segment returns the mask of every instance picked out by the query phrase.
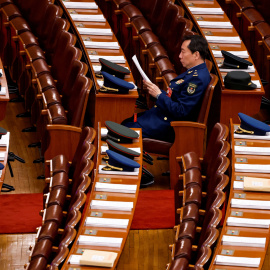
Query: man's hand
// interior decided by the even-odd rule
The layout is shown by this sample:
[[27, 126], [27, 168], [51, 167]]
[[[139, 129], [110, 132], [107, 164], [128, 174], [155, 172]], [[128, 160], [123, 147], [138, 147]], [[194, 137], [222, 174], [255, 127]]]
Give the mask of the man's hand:
[[144, 85], [147, 89], [149, 94], [155, 98], [158, 97], [156, 96], [162, 93], [158, 86], [149, 81], [147, 81], [143, 80], [143, 83]]

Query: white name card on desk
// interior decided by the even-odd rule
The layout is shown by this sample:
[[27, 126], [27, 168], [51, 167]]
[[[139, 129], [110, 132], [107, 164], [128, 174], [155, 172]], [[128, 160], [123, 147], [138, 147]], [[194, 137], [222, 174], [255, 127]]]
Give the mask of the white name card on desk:
[[6, 95], [7, 91], [7, 88], [2, 86], [1, 85], [0, 95]]
[[193, 7], [189, 7], [190, 12], [193, 14], [209, 14], [220, 15], [224, 14], [224, 11], [220, 8], [201, 8]]
[[84, 41], [85, 47], [88, 48], [94, 48], [111, 49], [119, 49], [120, 47], [118, 43], [119, 42], [98, 42]]
[[214, 28], [229, 29], [233, 28], [233, 25], [229, 22], [222, 22], [206, 21], [197, 21], [197, 22], [201, 28]]
[[0, 152], [0, 161], [4, 161], [5, 157], [6, 153], [5, 155], [5, 152]]
[[[101, 146], [101, 154], [105, 154], [108, 149], [109, 149], [108, 146]], [[141, 153], [141, 149], [138, 147], [134, 148], [128, 148], [128, 149], [135, 151], [139, 153]]]
[[98, 9], [98, 7], [96, 3], [94, 2], [69, 2], [63, 1], [63, 5], [64, 4], [66, 8], [70, 8], [87, 9]]
[[245, 237], [233, 236], [223, 235], [222, 240], [222, 245], [226, 245], [241, 246], [257, 247], [261, 247], [264, 248], [266, 243], [266, 238], [264, 237]]
[[255, 84], [256, 84], [257, 88], [261, 88], [261, 84], [259, 80], [255, 80], [251, 82]]
[[218, 64], [218, 66], [221, 68], [219, 68], [221, 72], [225, 72], [238, 71], [242, 71], [250, 73], [255, 73], [255, 69], [254, 66], [248, 66], [248, 68], [246, 69], [230, 69], [224, 68], [223, 69], [222, 64]]
[[[239, 57], [244, 58], [249, 58], [249, 55], [247, 51], [227, 51]], [[219, 58], [223, 58], [223, 56], [220, 50], [212, 50], [212, 52], [214, 56], [214, 57]]]
[[244, 182], [242, 181], [234, 181], [233, 185], [233, 189], [236, 190], [243, 190], [244, 188]]
[[[73, 21], [77, 22], [77, 21], [81, 22], [85, 21], [86, 22], [106, 22], [106, 20], [103, 15], [92, 15], [86, 14], [88, 15], [82, 14], [70, 14], [71, 17]], [[102, 30], [102, 28], [98, 28], [96, 29]]]
[[270, 173], [270, 165], [266, 164], [245, 164], [235, 163], [235, 171], [238, 172], [247, 172], [264, 173]]
[[78, 30], [81, 35], [97, 35], [108, 36], [112, 36], [113, 34], [111, 30], [112, 29], [107, 28], [103, 29], [97, 28], [91, 28], [77, 27]]
[[[101, 137], [103, 137], [107, 136], [108, 130], [107, 128], [101, 128]], [[138, 134], [139, 136], [140, 134], [140, 130], [135, 130]]]
[[8, 151], [9, 145], [10, 135], [10, 131], [9, 133], [8, 131], [6, 135], [2, 135], [2, 138], [0, 140], [0, 146], [2, 147], [6, 147]]
[[266, 135], [261, 136], [255, 135], [240, 134], [234, 133], [234, 138], [239, 139], [244, 139], [259, 140], [270, 140], [270, 132], [266, 132]]
[[261, 258], [240, 257], [229, 256], [217, 255], [215, 259], [215, 264], [220, 265], [238, 266], [243, 267], [259, 267]]
[[109, 56], [93, 55], [89, 55], [91, 62], [99, 62], [99, 58], [103, 58], [114, 63], [124, 63], [122, 64], [126, 63], [126, 61], [124, 57], [125, 56], [118, 55], [120, 56]]
[[112, 247], [116, 247], [120, 248], [122, 243], [123, 238], [109, 237], [87, 236], [89, 235], [80, 235], [78, 239], [78, 244], [81, 245], [86, 245], [101, 246]]
[[270, 201], [257, 200], [253, 200], [237, 199], [231, 199], [231, 207], [239, 208], [252, 209], [260, 209], [269, 210], [270, 208]]
[[256, 155], [270, 155], [270, 147], [254, 147], [238, 146], [234, 146], [235, 154], [239, 154]]
[[126, 229], [128, 225], [129, 221], [129, 219], [120, 219], [106, 218], [88, 217], [87, 216], [85, 223], [86, 226], [100, 227], [113, 228], [119, 228]]
[[3, 72], [2, 69], [0, 69], [0, 72], [3, 76]]
[[137, 185], [120, 184], [116, 184], [106, 183], [96, 182], [95, 186], [95, 190], [97, 191], [106, 192], [114, 192], [125, 193], [129, 193], [133, 194], [136, 193], [137, 187]]
[[264, 228], [269, 228], [270, 220], [270, 219], [258, 219], [244, 218], [232, 217], [228, 217], [227, 220], [227, 226], [234, 226], [247, 227]]
[[133, 207], [133, 202], [128, 202], [114, 201], [96, 200], [92, 200], [90, 206], [90, 208], [95, 210], [99, 209], [106, 210], [126, 211], [132, 211]]
[[205, 36], [205, 38], [206, 38], [208, 42], [216, 43], [220, 43], [237, 44], [241, 44], [241, 38], [240, 40], [239, 36], [232, 36], [234, 37], [226, 36]]

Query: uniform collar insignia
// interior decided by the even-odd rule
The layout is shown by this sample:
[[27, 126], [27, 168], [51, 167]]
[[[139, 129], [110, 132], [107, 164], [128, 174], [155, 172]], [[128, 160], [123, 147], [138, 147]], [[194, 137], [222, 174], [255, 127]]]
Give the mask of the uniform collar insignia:
[[175, 82], [175, 83], [179, 85], [180, 84], [184, 82], [184, 80], [182, 79], [180, 79]]

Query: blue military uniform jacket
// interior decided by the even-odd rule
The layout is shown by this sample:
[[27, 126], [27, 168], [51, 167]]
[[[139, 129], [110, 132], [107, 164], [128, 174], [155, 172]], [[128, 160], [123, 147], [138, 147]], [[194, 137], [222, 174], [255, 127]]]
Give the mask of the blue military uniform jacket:
[[155, 106], [140, 116], [137, 120], [138, 123], [149, 137], [167, 141], [172, 141], [174, 136], [173, 128], [169, 125], [171, 121], [186, 120], [196, 121], [198, 110], [196, 107], [200, 105], [203, 94], [210, 81], [210, 75], [205, 63], [203, 63], [190, 69], [178, 76], [170, 82], [169, 88], [171, 89], [171, 97], [169, 97], [168, 93], [162, 90], [162, 92], [158, 98]]

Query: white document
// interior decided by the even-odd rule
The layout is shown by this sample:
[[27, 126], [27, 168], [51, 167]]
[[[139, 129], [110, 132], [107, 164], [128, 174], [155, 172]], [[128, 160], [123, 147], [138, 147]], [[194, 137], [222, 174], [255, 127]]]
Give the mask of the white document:
[[132, 211], [133, 207], [133, 202], [129, 202], [113, 201], [96, 200], [92, 200], [90, 206], [90, 208], [95, 210], [99, 209], [106, 210], [126, 211]]
[[233, 189], [236, 190], [243, 190], [244, 188], [244, 182], [242, 181], [234, 181], [233, 185]]
[[224, 11], [220, 8], [203, 8], [193, 7], [189, 7], [190, 12], [193, 14], [207, 14], [220, 15], [224, 14]]
[[241, 44], [241, 38], [240, 40], [239, 36], [232, 36], [234, 37], [228, 36], [205, 36], [205, 38], [206, 38], [208, 42], [213, 43], [223, 43], [227, 44], [225, 43], [232, 44]]
[[228, 217], [227, 220], [227, 226], [234, 226], [247, 227], [264, 228], [269, 228], [270, 220], [270, 219], [258, 219], [244, 218], [232, 217]]
[[78, 244], [81, 245], [91, 245], [98, 246], [115, 247], [120, 248], [122, 243], [123, 238], [109, 237], [87, 236], [89, 235], [80, 235], [78, 239]]
[[135, 168], [134, 171], [109, 171], [103, 170], [101, 169], [107, 165], [99, 165], [99, 171], [97, 171], [101, 174], [116, 175], [124, 175], [137, 176], [139, 173], [139, 169], [141, 168]]
[[0, 152], [0, 161], [4, 161], [6, 155], [5, 152]]
[[0, 140], [0, 146], [2, 147], [6, 147], [8, 151], [9, 146], [10, 132], [6, 132], [8, 133], [6, 135], [2, 135], [2, 138]]
[[[108, 146], [101, 146], [101, 154], [105, 154], [108, 149], [109, 149]], [[139, 153], [141, 153], [141, 149], [138, 147], [134, 148], [128, 148], [128, 149], [135, 151]]]
[[197, 22], [201, 28], [214, 28], [229, 29], [233, 28], [233, 25], [229, 22], [222, 22], [206, 21], [197, 21]]
[[[249, 59], [249, 55], [247, 51], [227, 51], [239, 57], [247, 59], [248, 57]], [[212, 50], [212, 52], [214, 56], [214, 57], [218, 58], [222, 58], [223, 56], [220, 50]]]
[[[107, 128], [101, 128], [101, 137], [103, 137], [107, 136], [108, 131]], [[140, 134], [140, 130], [135, 130], [138, 134], [139, 136]], [[135, 151], [137, 151], [136, 149]]]
[[125, 64], [126, 62], [125, 57], [121, 55], [117, 56], [107, 56], [93, 55], [89, 55], [91, 62], [99, 62], [99, 58], [103, 58], [114, 63], [121, 63]]
[[119, 228], [126, 229], [128, 225], [129, 221], [129, 219], [120, 219], [106, 218], [88, 217], [87, 217], [85, 222], [85, 226], [101, 227], [112, 228]]
[[254, 209], [260, 209], [269, 210], [270, 208], [270, 201], [256, 200], [237, 199], [231, 199], [231, 207], [239, 208]]
[[270, 147], [254, 147], [238, 146], [234, 146], [235, 154], [239, 154], [256, 155], [270, 155]]
[[3, 76], [3, 72], [2, 69], [0, 69], [0, 72]]
[[78, 21], [81, 22], [85, 21], [86, 22], [106, 22], [106, 20], [103, 15], [94, 15], [86, 14], [88, 15], [84, 14], [70, 14], [71, 17], [73, 21], [78, 22]]
[[241, 139], [246, 139], [257, 140], [255, 139], [260, 140], [270, 140], [270, 132], [266, 132], [266, 135], [262, 136], [254, 135], [240, 134], [234, 133], [234, 138]]
[[137, 185], [120, 184], [116, 184], [106, 183], [96, 182], [95, 186], [95, 190], [97, 191], [106, 192], [128, 193], [135, 194], [137, 189]]
[[119, 42], [96, 42], [88, 41], [84, 41], [84, 44], [86, 48], [94, 48], [111, 49], [119, 49], [120, 47], [118, 43]]
[[266, 164], [247, 164], [235, 163], [235, 171], [238, 172], [248, 172], [265, 173], [270, 173], [270, 165]]
[[246, 69], [230, 69], [224, 68], [223, 69], [222, 64], [218, 64], [218, 66], [221, 68], [219, 68], [221, 72], [225, 72], [238, 71], [242, 71], [250, 73], [255, 73], [255, 69], [254, 66], [248, 66], [248, 68]]
[[260, 247], [264, 248], [266, 243], [266, 238], [264, 237], [245, 237], [233, 236], [223, 235], [222, 240], [222, 245], [226, 245], [241, 246]]
[[1, 87], [0, 95], [6, 95], [7, 92], [7, 88], [2, 86]]
[[259, 267], [261, 258], [240, 257], [229, 256], [217, 255], [215, 259], [215, 264], [220, 265], [241, 266], [239, 267]]
[[255, 80], [251, 82], [257, 85], [257, 88], [261, 88], [261, 84], [259, 80]]
[[113, 34], [111, 30], [112, 29], [107, 28], [101, 29], [103, 28], [89, 28], [81, 27], [77, 27], [78, 31], [81, 35], [97, 35], [108, 36], [112, 36]]
[[63, 1], [63, 5], [64, 4], [66, 8], [83, 9], [98, 9], [98, 7], [96, 3], [94, 2], [77, 2]]
[[141, 67], [135, 54], [132, 58], [133, 61], [136, 66], [142, 77], [145, 81], [150, 81], [150, 80]]
[[82, 255], [76, 255], [72, 254], [69, 258], [69, 263], [71, 264], [80, 265], [80, 262]]

